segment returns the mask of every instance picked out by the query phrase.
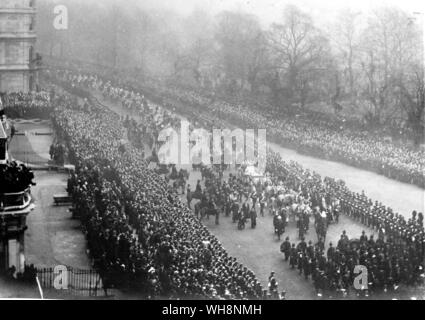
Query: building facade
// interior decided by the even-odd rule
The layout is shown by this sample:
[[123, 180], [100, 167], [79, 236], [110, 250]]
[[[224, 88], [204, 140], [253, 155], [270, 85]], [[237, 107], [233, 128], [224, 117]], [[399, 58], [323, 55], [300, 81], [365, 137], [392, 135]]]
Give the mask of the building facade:
[[[23, 273], [25, 270], [25, 232], [27, 228], [26, 221], [26, 217], [34, 208], [30, 191], [30, 186], [19, 192], [8, 193], [0, 192], [0, 275], [13, 268], [18, 273]], [[9, 124], [5, 118], [1, 116], [0, 123], [0, 167], [7, 164], [8, 154], [7, 150], [10, 137]]]
[[35, 0], [0, 0], [0, 92], [14, 92], [19, 91], [28, 92], [36, 89], [36, 85], [38, 76], [37, 72], [35, 48], [36, 36], [35, 28], [36, 14]]

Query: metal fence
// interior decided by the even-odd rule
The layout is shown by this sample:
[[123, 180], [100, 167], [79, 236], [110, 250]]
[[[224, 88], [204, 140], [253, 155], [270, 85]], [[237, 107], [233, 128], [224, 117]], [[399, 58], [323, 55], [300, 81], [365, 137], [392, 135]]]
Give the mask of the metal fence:
[[107, 294], [103, 287], [103, 283], [101, 277], [96, 271], [91, 269], [87, 270], [68, 267], [63, 267], [59, 269], [51, 268], [37, 268], [37, 275], [40, 285], [44, 289], [56, 289], [73, 295], [92, 296], [106, 296]]

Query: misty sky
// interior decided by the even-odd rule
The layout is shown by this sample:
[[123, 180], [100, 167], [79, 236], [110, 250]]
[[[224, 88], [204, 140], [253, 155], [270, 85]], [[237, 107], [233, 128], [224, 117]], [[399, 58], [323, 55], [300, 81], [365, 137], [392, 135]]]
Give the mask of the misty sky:
[[[90, 2], [94, 2], [105, 5], [114, 2], [121, 6], [127, 6], [131, 2], [137, 2], [142, 8], [159, 9], [165, 9], [177, 12], [183, 15], [188, 15], [195, 9], [199, 9], [207, 11], [213, 15], [223, 10], [236, 10], [257, 15], [265, 28], [271, 23], [281, 21], [283, 9], [287, 4], [295, 4], [305, 12], [310, 14], [318, 25], [325, 25], [334, 20], [338, 12], [345, 7], [349, 7], [357, 12], [367, 14], [374, 8], [387, 5], [399, 7], [409, 13], [418, 12], [425, 13], [425, 0], [53, 0], [59, 4], [65, 4], [75, 1]], [[423, 21], [424, 15], [415, 15]]]
[[[195, 8], [201, 8], [215, 13], [224, 10], [241, 10], [249, 13], [253, 13], [260, 17], [261, 21], [266, 24], [280, 20], [284, 6], [289, 3], [294, 3], [305, 11], [311, 14], [317, 20], [324, 20], [331, 19], [336, 12], [344, 7], [348, 7], [366, 13], [377, 6], [384, 5], [395, 5], [407, 11], [412, 12], [416, 11], [425, 12], [425, 0], [135, 0], [145, 6], [152, 7], [161, 7], [175, 10], [183, 14], [188, 14]], [[126, 0], [115, 0], [118, 2], [124, 4]]]

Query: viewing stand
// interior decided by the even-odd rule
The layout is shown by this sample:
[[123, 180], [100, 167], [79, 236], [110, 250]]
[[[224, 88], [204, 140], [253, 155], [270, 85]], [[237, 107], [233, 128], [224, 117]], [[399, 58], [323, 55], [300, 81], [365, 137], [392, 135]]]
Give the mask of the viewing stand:
[[[19, 192], [9, 193], [0, 193], [0, 274], [8, 271], [14, 268], [14, 276], [17, 273], [23, 273], [25, 269], [25, 248], [24, 233], [27, 228], [26, 221], [26, 217], [34, 208], [29, 186], [24, 190]], [[3, 116], [0, 122], [0, 166], [7, 164], [8, 158], [7, 148], [9, 137], [7, 128], [7, 124]]]

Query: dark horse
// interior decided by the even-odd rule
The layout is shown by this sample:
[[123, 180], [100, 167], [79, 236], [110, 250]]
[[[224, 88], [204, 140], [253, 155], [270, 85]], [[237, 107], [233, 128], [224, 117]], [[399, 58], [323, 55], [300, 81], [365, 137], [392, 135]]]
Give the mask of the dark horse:
[[219, 211], [214, 204], [212, 204], [206, 203], [201, 201], [201, 202], [196, 203], [194, 207], [195, 215], [198, 218], [202, 221], [202, 219], [206, 217], [207, 220], [209, 220], [209, 216], [211, 216], [211, 215], [216, 217], [216, 224], [218, 224], [218, 221]]

